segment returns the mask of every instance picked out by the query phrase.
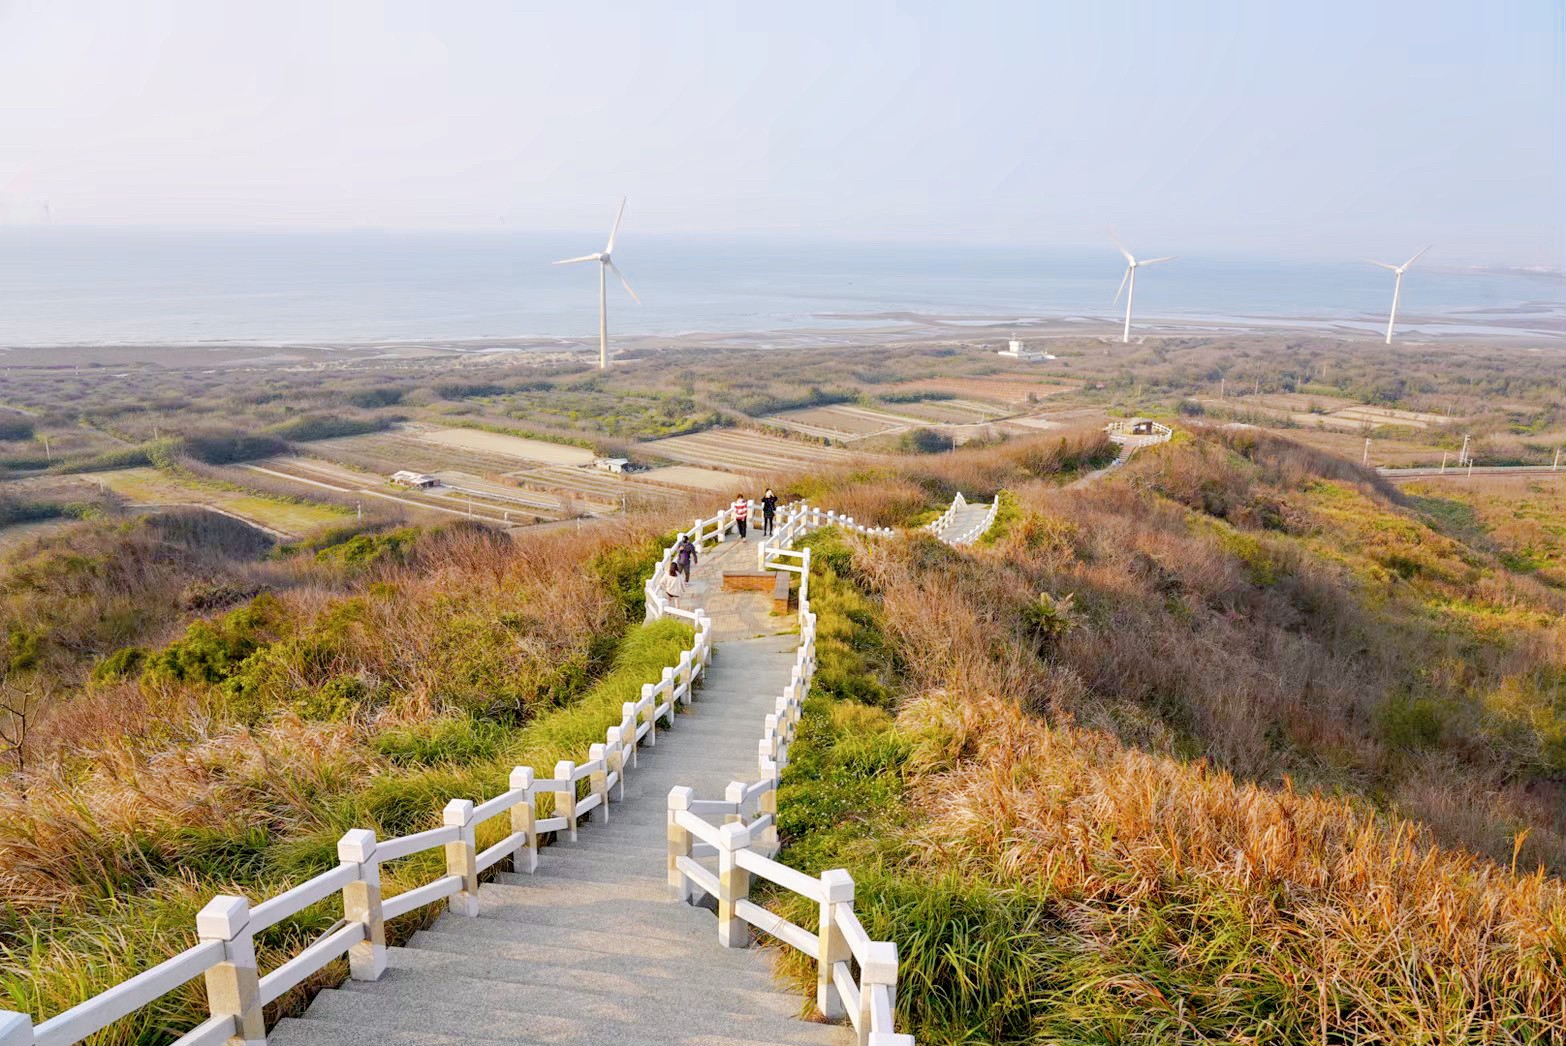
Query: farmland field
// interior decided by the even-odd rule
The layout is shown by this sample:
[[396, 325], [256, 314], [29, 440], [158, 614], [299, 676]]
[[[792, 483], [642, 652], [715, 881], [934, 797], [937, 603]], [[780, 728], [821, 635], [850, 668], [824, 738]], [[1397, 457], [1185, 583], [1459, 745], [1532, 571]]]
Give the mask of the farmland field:
[[762, 422], [803, 432], [809, 435], [850, 441], [868, 436], [899, 432], [918, 424], [918, 420], [849, 405], [832, 405], [788, 411], [764, 417]]
[[430, 430], [415, 430], [418, 439], [460, 449], [555, 465], [589, 465], [596, 456], [591, 450], [560, 444], [474, 429], [449, 428]]
[[1027, 402], [1032, 398], [1037, 399], [1073, 390], [1074, 386], [1042, 378], [1035, 380], [1023, 378], [985, 378], [943, 377], [904, 382], [890, 387], [895, 390], [928, 391], [948, 392], [964, 398], [1010, 405]]
[[681, 463], [705, 467], [760, 473], [802, 469], [847, 463], [856, 456], [840, 448], [810, 445], [768, 435], [738, 429], [715, 429], [699, 433], [638, 444], [639, 449], [649, 456], [665, 458]]
[[737, 480], [732, 473], [686, 465], [657, 468], [641, 474], [642, 478], [654, 483], [661, 483], [676, 487], [709, 491], [731, 491]]
[[257, 524], [264, 528], [290, 536], [300, 536], [322, 527], [341, 523], [352, 514], [347, 509], [312, 503], [294, 503], [189, 481], [154, 468], [143, 467], [98, 473], [95, 477], [108, 489], [130, 501], [142, 505], [200, 505], [217, 509]]

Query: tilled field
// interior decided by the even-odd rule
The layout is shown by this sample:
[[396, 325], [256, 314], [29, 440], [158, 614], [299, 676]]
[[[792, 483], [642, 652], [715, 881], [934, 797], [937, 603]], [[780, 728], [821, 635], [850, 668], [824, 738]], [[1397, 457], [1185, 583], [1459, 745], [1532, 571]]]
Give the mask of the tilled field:
[[745, 430], [715, 429], [694, 434], [643, 443], [638, 446], [646, 454], [692, 465], [748, 472], [800, 471], [814, 467], [846, 464], [857, 456], [840, 448], [809, 445]]

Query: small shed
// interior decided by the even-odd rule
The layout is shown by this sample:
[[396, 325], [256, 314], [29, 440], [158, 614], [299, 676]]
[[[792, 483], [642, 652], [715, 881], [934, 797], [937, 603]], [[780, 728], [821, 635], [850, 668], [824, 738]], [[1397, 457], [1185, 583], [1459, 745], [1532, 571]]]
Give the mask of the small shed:
[[599, 470], [614, 473], [624, 473], [631, 462], [625, 458], [616, 458], [600, 457], [593, 460], [593, 467]]
[[1126, 430], [1130, 435], [1147, 436], [1156, 435], [1155, 423], [1149, 418], [1132, 418], [1125, 421]]
[[439, 485], [439, 481], [435, 476], [416, 472], [409, 470], [400, 470], [392, 475], [391, 482], [396, 485], [418, 489], [426, 489], [435, 487]]

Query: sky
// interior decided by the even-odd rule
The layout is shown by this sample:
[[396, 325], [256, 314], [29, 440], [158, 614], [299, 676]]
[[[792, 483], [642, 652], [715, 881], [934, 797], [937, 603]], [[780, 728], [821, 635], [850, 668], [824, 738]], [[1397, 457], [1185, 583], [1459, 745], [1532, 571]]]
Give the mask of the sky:
[[1281, 257], [1401, 259], [1433, 241], [1446, 262], [1561, 267], [1566, 245], [1566, 33], [1560, 0], [1320, 0], [1291, 4], [1242, 0], [1130, 0], [678, 2], [599, 3], [154, 0], [0, 0], [0, 223], [262, 228], [605, 230], [620, 195], [630, 196], [627, 231], [923, 243], [1101, 244], [1112, 225], [1138, 253], [1249, 252]]

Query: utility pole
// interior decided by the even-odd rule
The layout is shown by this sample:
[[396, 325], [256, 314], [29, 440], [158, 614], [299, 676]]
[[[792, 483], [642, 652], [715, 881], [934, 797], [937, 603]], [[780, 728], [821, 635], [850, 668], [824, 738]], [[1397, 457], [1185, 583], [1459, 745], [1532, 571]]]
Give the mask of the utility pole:
[[41, 436], [46, 452], [46, 460], [52, 464], [52, 451], [51, 451], [49, 438], [46, 434]]
[[1260, 396], [1259, 395], [1260, 377], [1258, 375], [1255, 381], [1254, 395]]
[[1447, 460], [1449, 455], [1449, 451], [1443, 451], [1443, 458], [1441, 466], [1441, 473], [1444, 474], [1447, 466]]
[[1458, 466], [1461, 467], [1468, 458], [1468, 450], [1470, 443], [1471, 436], [1465, 433], [1460, 451]]
[[1554, 460], [1551, 467], [1552, 472], [1558, 470], [1561, 456], [1561, 450], [1558, 446], [1555, 451]]
[[362, 501], [356, 501], [356, 516], [357, 520], [362, 521]]
[[1225, 390], [1226, 378], [1221, 377], [1220, 384], [1220, 399], [1225, 398]]
[[1362, 458], [1362, 466], [1368, 467], [1368, 455], [1371, 443], [1371, 438], [1367, 437], [1364, 443], [1364, 448]]

